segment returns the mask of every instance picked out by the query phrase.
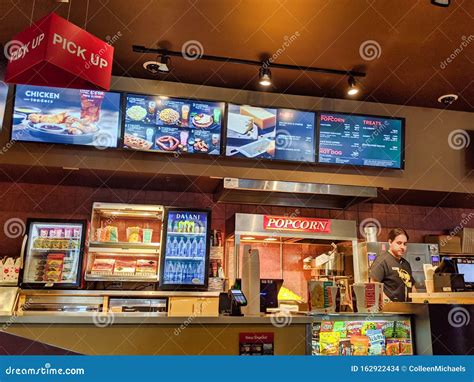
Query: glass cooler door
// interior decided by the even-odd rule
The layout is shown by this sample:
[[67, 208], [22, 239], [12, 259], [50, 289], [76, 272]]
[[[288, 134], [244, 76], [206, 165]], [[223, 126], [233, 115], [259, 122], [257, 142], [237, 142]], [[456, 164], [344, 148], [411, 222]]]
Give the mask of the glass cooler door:
[[73, 221], [69, 220], [28, 220], [28, 228], [27, 232], [28, 236], [26, 248], [24, 256], [24, 266], [21, 286], [29, 288], [67, 288], [80, 287], [84, 243], [85, 237], [86, 221], [78, 220]]
[[160, 272], [160, 288], [170, 290], [178, 289], [203, 290], [207, 289], [208, 285], [209, 249], [210, 215], [210, 211], [206, 210], [191, 210], [175, 209], [171, 208], [166, 210], [164, 236]]

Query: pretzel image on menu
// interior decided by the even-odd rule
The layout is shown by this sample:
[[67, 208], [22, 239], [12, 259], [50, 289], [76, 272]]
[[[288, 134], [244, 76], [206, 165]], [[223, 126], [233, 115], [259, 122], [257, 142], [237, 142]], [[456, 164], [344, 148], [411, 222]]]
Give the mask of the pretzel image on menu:
[[175, 151], [177, 148], [180, 142], [178, 139], [172, 136], [163, 136], [156, 139], [156, 145], [160, 147], [162, 149], [166, 151]]

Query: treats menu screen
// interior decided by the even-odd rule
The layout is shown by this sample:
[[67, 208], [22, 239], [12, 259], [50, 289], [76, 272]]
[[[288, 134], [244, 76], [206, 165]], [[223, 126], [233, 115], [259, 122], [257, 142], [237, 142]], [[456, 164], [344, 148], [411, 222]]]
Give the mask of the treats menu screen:
[[403, 120], [388, 118], [337, 113], [319, 113], [318, 117], [319, 127], [319, 163], [342, 164], [360, 166], [372, 166], [399, 169], [403, 167], [402, 159], [403, 141]]
[[263, 108], [244, 105], [228, 104], [226, 155], [247, 158], [258, 158], [305, 162], [314, 162], [315, 158], [314, 139], [314, 133], [315, 113], [290, 109]]
[[128, 94], [126, 100], [124, 147], [138, 150], [181, 153], [200, 153], [214, 155], [220, 155], [221, 137], [221, 129], [224, 111], [224, 102], [204, 102], [191, 100], [167, 98], [152, 96]]

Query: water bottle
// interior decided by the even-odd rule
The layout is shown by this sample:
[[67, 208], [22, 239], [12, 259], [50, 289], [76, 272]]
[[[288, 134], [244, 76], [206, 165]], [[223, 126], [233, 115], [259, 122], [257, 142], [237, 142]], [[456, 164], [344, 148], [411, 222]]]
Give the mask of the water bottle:
[[177, 256], [184, 256], [185, 248], [185, 244], [183, 239], [181, 236], [178, 246], [178, 251], [176, 255]]
[[185, 253], [185, 257], [192, 257], [192, 252], [191, 243], [190, 239], [188, 239], [186, 240]]
[[191, 283], [192, 275], [192, 269], [191, 264], [187, 264], [186, 269], [186, 284], [190, 284]]
[[178, 242], [176, 237], [175, 236], [173, 242], [172, 240], [171, 252], [171, 256], [176, 256], [178, 251]]
[[191, 257], [198, 257], [198, 244], [196, 239], [192, 239], [191, 246]]
[[179, 284], [181, 283], [182, 279], [182, 268], [180, 263], [177, 263], [176, 268], [176, 275], [174, 279], [174, 283]]
[[172, 282], [174, 278], [174, 274], [175, 270], [172, 262], [168, 262], [167, 265], [167, 274], [165, 274], [165, 281], [170, 281]]

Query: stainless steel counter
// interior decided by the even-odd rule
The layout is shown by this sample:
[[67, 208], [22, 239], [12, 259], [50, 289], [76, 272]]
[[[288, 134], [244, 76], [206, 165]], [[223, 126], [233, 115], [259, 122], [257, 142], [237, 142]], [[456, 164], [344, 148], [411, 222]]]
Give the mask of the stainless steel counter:
[[187, 325], [217, 325], [240, 324], [275, 324], [281, 326], [287, 326], [297, 324], [310, 324], [314, 319], [307, 316], [271, 316], [249, 317], [233, 317], [229, 316], [211, 317], [198, 317], [194, 316], [184, 317], [174, 317], [160, 316], [150, 313], [121, 313], [107, 314], [95, 313], [97, 314], [85, 313], [81, 314], [75, 313], [62, 313], [29, 314], [22, 316], [0, 316], [0, 324], [7, 324], [11, 325], [20, 324], [79, 324], [105, 326], [120, 324], [126, 325], [131, 324], [142, 324], [179, 325], [184, 323]]
[[95, 313], [59, 312], [61, 313], [51, 312], [40, 313], [36, 312], [30, 312], [21, 316], [0, 316], [0, 324], [83, 324], [90, 325], [107, 323], [111, 324], [148, 324], [173, 325], [185, 323], [188, 325], [200, 325], [204, 324], [209, 325], [248, 324], [268, 324], [278, 326], [287, 326], [297, 324], [309, 324], [314, 321], [327, 320], [335, 320], [339, 317], [347, 319], [364, 319], [368, 317], [372, 319], [406, 315], [411, 314], [407, 312], [388, 312], [368, 314], [364, 313], [342, 313], [310, 315], [275, 315], [238, 317], [234, 316], [204, 317], [188, 316], [190, 317], [177, 317], [159, 316], [155, 313]]

